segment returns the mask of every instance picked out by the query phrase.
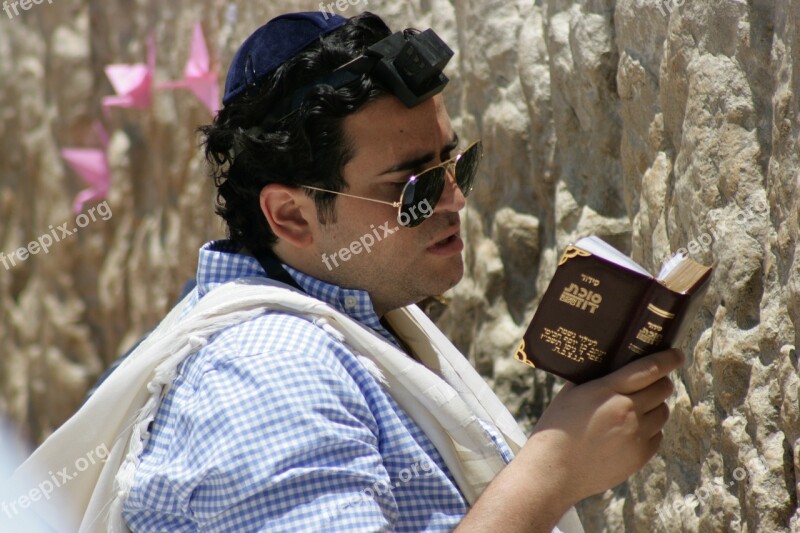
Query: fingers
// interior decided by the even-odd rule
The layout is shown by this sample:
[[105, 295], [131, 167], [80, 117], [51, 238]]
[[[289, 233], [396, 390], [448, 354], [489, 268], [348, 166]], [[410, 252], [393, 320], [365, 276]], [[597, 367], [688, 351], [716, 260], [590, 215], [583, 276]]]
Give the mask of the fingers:
[[684, 357], [682, 352], [677, 349], [672, 349], [647, 356], [630, 363], [601, 379], [605, 380], [605, 384], [617, 393], [624, 394], [631, 394], [642, 390], [664, 377], [683, 363]]
[[642, 434], [649, 439], [660, 433], [663, 427], [666, 423], [669, 417], [670, 412], [668, 407], [665, 403], [661, 403], [654, 409], [643, 415], [640, 424]]
[[651, 458], [657, 452], [661, 442], [663, 439], [663, 434], [660, 430], [652, 436], [647, 444], [645, 455], [645, 462]]
[[674, 386], [671, 380], [667, 377], [663, 377], [646, 388], [633, 394], [629, 395], [634, 404], [636, 411], [640, 413], [647, 413], [662, 404], [673, 392]]

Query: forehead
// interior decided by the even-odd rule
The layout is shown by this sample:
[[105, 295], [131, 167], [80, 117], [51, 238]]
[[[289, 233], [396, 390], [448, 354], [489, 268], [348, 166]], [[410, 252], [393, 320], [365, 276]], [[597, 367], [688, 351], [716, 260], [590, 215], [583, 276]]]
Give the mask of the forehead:
[[438, 152], [452, 140], [453, 134], [452, 126], [441, 95], [437, 95], [410, 109], [394, 96], [382, 97], [366, 106], [358, 112], [347, 117], [344, 122], [344, 131], [354, 150], [353, 157], [345, 168], [346, 173], [353, 168], [366, 167], [377, 162], [379, 166], [386, 167], [424, 152]]

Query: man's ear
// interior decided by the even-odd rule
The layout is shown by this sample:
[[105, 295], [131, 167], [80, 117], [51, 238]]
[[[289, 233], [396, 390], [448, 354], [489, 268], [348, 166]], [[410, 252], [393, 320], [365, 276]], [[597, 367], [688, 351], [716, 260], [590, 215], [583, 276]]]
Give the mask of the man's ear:
[[313, 242], [313, 233], [308, 220], [316, 221], [316, 208], [313, 200], [304, 194], [303, 189], [277, 184], [268, 184], [261, 189], [260, 196], [260, 205], [262, 212], [276, 237], [281, 241], [298, 248], [306, 247]]

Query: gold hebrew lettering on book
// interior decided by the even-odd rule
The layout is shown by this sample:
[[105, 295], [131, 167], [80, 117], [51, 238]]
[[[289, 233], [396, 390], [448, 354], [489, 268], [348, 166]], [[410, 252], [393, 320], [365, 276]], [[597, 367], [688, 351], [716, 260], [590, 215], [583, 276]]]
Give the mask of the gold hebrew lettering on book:
[[572, 282], [569, 286], [564, 288], [558, 300], [572, 306], [584, 310], [589, 309], [590, 314], [594, 314], [602, 301], [602, 296], [599, 294], [585, 288], [579, 286]]
[[592, 285], [596, 287], [599, 286], [600, 282], [599, 280], [595, 278], [585, 274], [581, 274], [581, 278], [584, 283], [587, 283]]
[[580, 341], [576, 332], [572, 330], [560, 326], [555, 330], [545, 327], [540, 337], [542, 340], [551, 345], [551, 349], [554, 353], [577, 362], [584, 362], [584, 355], [580, 348]]
[[601, 363], [606, 355], [606, 352], [598, 348], [598, 340], [585, 335], [578, 334], [572, 330], [559, 326], [556, 330], [545, 327], [540, 337], [545, 343], [549, 344], [552, 352], [579, 363], [583, 362], [587, 359], [597, 363]]
[[660, 343], [663, 339], [663, 335], [646, 327], [642, 327], [637, 334], [636, 339], [650, 345], [656, 345]]

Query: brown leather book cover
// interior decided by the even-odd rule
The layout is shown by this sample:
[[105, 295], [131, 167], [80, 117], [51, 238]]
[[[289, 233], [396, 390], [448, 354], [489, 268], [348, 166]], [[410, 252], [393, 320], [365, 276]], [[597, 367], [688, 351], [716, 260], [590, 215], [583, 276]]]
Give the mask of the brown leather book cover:
[[578, 384], [603, 376], [640, 357], [678, 345], [682, 340], [686, 325], [692, 320], [710, 278], [711, 269], [685, 258], [695, 269], [689, 273], [690, 280], [680, 279], [686, 291], [673, 290], [643, 270], [635, 271], [575, 245], [569, 245], [564, 254], [514, 357], [530, 366], [550, 372]]

